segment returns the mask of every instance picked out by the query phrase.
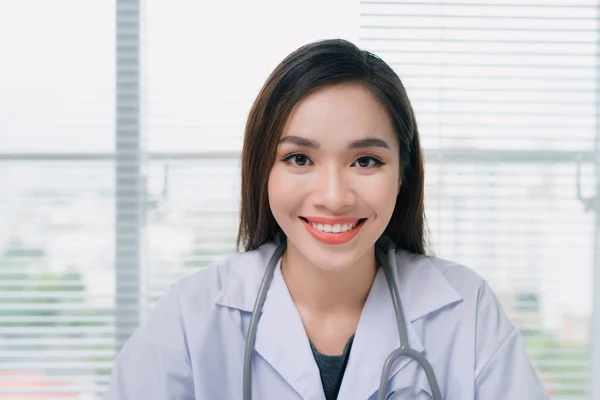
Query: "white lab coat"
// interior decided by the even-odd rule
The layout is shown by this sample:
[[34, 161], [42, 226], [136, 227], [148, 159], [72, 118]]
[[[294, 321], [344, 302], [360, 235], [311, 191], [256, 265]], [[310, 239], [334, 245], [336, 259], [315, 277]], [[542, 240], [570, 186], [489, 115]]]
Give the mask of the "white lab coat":
[[[235, 255], [217, 265], [205, 268], [179, 280], [161, 298], [149, 320], [132, 335], [116, 359], [106, 398], [110, 400], [221, 400], [242, 399], [242, 382], [245, 339], [250, 318], [264, 270], [275, 249], [274, 243], [267, 243], [256, 250]], [[436, 258], [419, 256], [400, 250], [396, 252], [399, 290], [406, 316], [410, 346], [424, 354], [433, 366], [444, 399], [455, 400], [480, 399], [540, 400], [549, 398], [528, 359], [520, 334], [509, 321], [487, 283], [466, 267]], [[266, 299], [258, 328], [252, 365], [253, 400], [325, 400], [319, 372], [300, 318], [278, 266]], [[338, 398], [344, 400], [375, 399], [384, 360], [400, 345], [394, 311], [383, 270], [379, 269], [360, 318]], [[400, 358], [393, 367], [388, 382], [388, 399], [431, 399], [432, 395], [424, 372], [414, 360]]]

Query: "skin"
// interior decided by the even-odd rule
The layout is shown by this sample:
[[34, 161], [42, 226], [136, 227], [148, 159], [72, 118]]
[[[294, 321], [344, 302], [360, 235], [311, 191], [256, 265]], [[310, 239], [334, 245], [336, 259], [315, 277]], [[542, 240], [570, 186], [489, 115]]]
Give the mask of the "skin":
[[[345, 83], [320, 89], [299, 102], [290, 115], [280, 138], [275, 163], [270, 173], [268, 187], [271, 210], [277, 222], [287, 236], [288, 246], [282, 260], [282, 273], [309, 337], [319, 351], [325, 354], [341, 354], [348, 339], [355, 331], [364, 305], [376, 273], [374, 244], [384, 231], [392, 215], [400, 185], [399, 144], [389, 116], [385, 108], [369, 90], [362, 85]], [[322, 243], [313, 237], [300, 219], [301, 216], [334, 218], [345, 217], [367, 218], [357, 236], [347, 243], [334, 245]], [[365, 139], [376, 139], [356, 147], [349, 144]]]

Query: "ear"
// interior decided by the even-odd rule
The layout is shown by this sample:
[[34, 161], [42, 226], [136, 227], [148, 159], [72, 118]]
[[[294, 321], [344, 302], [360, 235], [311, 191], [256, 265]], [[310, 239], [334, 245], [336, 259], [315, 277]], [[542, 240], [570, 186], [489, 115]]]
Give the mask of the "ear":
[[402, 185], [402, 179], [400, 178], [398, 182], [397, 196], [398, 195], [399, 195]]

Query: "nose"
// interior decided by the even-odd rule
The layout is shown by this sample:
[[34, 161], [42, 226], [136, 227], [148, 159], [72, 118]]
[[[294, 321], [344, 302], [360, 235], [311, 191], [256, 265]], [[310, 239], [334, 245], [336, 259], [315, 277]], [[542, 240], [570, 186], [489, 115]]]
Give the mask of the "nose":
[[322, 168], [319, 172], [316, 185], [316, 206], [325, 208], [333, 212], [339, 212], [355, 204], [356, 200], [356, 193], [350, 178], [343, 168], [336, 166], [328, 166]]

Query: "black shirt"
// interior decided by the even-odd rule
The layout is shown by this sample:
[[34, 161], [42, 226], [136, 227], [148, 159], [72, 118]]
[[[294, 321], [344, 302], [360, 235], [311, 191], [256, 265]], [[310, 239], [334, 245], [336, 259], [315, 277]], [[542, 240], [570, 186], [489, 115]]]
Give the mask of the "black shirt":
[[354, 336], [353, 334], [349, 339], [342, 355], [331, 356], [322, 354], [316, 349], [312, 342], [310, 342], [311, 348], [317, 364], [319, 368], [322, 383], [326, 399], [329, 400], [336, 400], [341, 384], [343, 378]]

